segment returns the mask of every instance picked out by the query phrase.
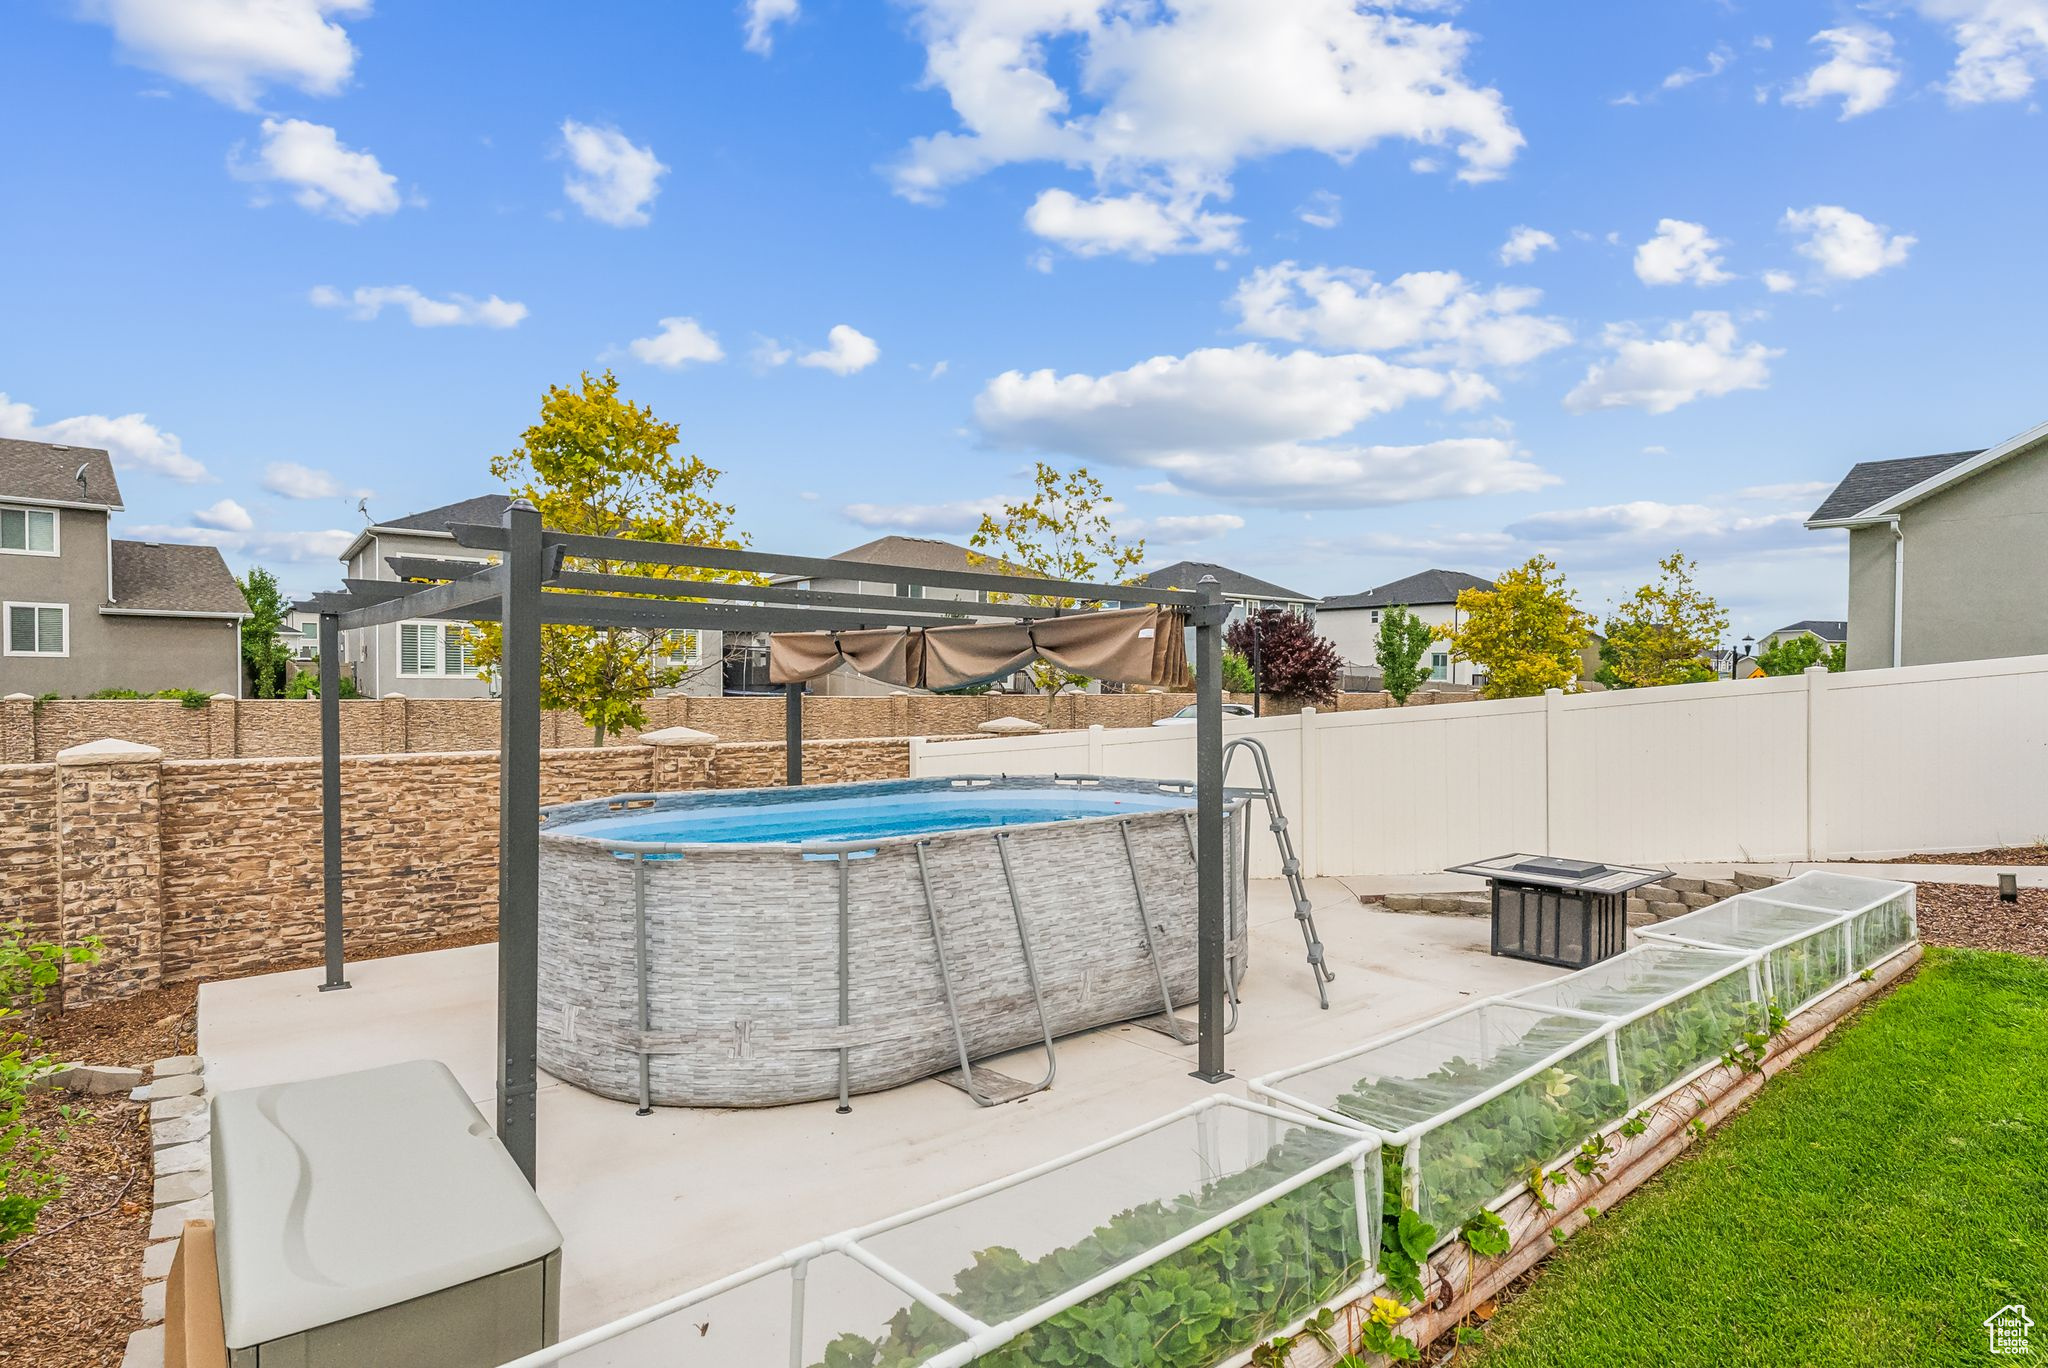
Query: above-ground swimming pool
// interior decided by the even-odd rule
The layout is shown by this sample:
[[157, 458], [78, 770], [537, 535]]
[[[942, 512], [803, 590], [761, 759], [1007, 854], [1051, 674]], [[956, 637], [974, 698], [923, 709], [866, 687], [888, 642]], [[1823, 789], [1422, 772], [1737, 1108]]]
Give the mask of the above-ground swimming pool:
[[[1197, 991], [1195, 801], [1192, 785], [1151, 780], [1043, 777], [900, 780], [861, 784], [624, 796], [546, 809], [540, 863], [540, 1066], [553, 1075], [606, 1096], [649, 1104], [717, 1106], [772, 1105], [873, 1091], [959, 1068], [963, 1051], [974, 1059], [1192, 1002]], [[1227, 950], [1233, 984], [1246, 968], [1242, 801], [1226, 805]]]

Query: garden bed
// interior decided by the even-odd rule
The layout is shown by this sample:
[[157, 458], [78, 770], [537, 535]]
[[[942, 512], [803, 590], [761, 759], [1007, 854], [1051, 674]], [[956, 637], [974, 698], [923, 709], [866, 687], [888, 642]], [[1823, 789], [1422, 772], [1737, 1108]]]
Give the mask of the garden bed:
[[1769, 1088], [1616, 1212], [1587, 1224], [1485, 1331], [1483, 1348], [1460, 1356], [1472, 1368], [1561, 1368], [1639, 1362], [1674, 1366], [1743, 1363], [1917, 1364], [1987, 1361], [1981, 1321], [2009, 1302], [2037, 1299], [2048, 1282], [2048, 1248], [2039, 1240], [2038, 1213], [2048, 1206], [2048, 1171], [2039, 1163], [2048, 1105], [2038, 1080], [2048, 1071], [2048, 965], [2019, 956], [1935, 949], [1912, 980], [1862, 1012], [1856, 1025]]
[[2001, 950], [2036, 956], [2048, 956], [2048, 889], [2020, 888], [2018, 903], [2000, 902], [1995, 887], [1924, 882], [1918, 886], [1917, 905], [1923, 943], [1986, 950]]

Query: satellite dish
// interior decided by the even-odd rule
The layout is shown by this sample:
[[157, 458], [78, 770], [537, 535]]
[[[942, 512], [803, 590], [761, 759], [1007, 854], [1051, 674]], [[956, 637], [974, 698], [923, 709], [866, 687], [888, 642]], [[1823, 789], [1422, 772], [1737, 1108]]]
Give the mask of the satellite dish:
[[366, 524], [371, 523], [372, 519], [367, 508], [367, 496], [358, 499], [357, 511], [363, 518]]
[[88, 490], [87, 472], [88, 468], [87, 464], [81, 464], [74, 474], [74, 478], [82, 494]]

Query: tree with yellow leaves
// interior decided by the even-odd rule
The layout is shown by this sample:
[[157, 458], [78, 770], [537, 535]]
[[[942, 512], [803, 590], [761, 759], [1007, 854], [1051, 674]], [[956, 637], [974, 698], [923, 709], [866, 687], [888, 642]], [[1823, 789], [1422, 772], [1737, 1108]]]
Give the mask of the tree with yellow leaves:
[[[1041, 461], [1035, 464], [1033, 493], [1026, 499], [1006, 504], [998, 515], [985, 513], [970, 540], [970, 566], [1006, 573], [1064, 580], [1120, 583], [1144, 559], [1144, 540], [1123, 543], [1115, 534], [1108, 513], [1115, 500], [1084, 466], [1066, 475]], [[1029, 667], [1034, 684], [1049, 695], [1068, 685], [1086, 685], [1088, 679], [1039, 660]], [[1075, 607], [1075, 599], [1023, 594], [1024, 601], [1041, 606]]]
[[1491, 590], [1465, 589], [1458, 594], [1457, 607], [1461, 625], [1447, 635], [1454, 653], [1485, 671], [1482, 696], [1491, 699], [1535, 696], [1550, 688], [1572, 689], [1580, 678], [1580, 657], [1594, 620], [1577, 605], [1576, 596], [1554, 562], [1540, 554], [1499, 576]]
[[1713, 598], [1698, 591], [1692, 579], [1698, 565], [1676, 551], [1659, 563], [1659, 576], [1654, 582], [1641, 586], [1608, 617], [1596, 680], [1609, 688], [1633, 688], [1708, 681], [1716, 677], [1709, 655], [1728, 628], [1728, 616]]
[[[516, 495], [532, 502], [551, 531], [742, 549], [749, 539], [734, 530], [734, 507], [711, 497], [721, 473], [696, 456], [671, 454], [681, 429], [619, 396], [617, 378], [607, 369], [599, 379], [583, 373], [578, 386], [550, 386], [538, 422], [525, 430], [520, 446], [491, 460], [490, 471]], [[674, 663], [671, 633], [630, 628], [551, 625], [542, 628], [541, 689], [543, 707], [574, 709], [595, 732], [600, 746], [609, 731], [644, 725], [643, 702], [654, 690], [678, 684], [686, 671]], [[688, 578], [702, 572], [657, 563], [571, 558], [572, 569], [662, 578]], [[483, 669], [495, 668], [502, 655], [502, 628], [494, 622], [471, 627], [472, 659]]]

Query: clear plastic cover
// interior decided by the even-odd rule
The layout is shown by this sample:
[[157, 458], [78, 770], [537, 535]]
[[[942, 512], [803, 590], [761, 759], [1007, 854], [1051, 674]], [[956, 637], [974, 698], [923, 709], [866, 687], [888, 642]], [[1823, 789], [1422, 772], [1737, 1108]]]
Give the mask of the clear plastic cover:
[[[736, 1365], [850, 1365], [864, 1360], [836, 1358], [834, 1347], [855, 1336], [878, 1339], [891, 1334], [914, 1340], [929, 1354], [963, 1343], [965, 1334], [920, 1304], [907, 1308], [902, 1291], [846, 1254], [829, 1252], [796, 1267], [778, 1269], [559, 1360], [576, 1368], [641, 1368], [652, 1363], [668, 1368], [732, 1368]], [[795, 1295], [800, 1280], [802, 1291], [800, 1310]]]
[[1850, 923], [1851, 952], [1857, 968], [1868, 968], [1915, 941], [1917, 937], [1917, 921], [1913, 888], [1908, 884], [1901, 893], [1854, 917]]
[[1839, 927], [1830, 927], [1773, 950], [1766, 956], [1767, 986], [1770, 998], [1781, 1011], [1789, 1015], [1848, 979], [1854, 973], [1844, 932]]
[[1840, 922], [1841, 913], [1791, 905], [1772, 899], [1768, 894], [1744, 894], [1652, 926], [1640, 928], [1635, 934], [1645, 941], [1676, 941], [1741, 950], [1758, 950]]
[[1702, 1066], [1717, 1059], [1761, 1017], [1744, 953], [1652, 942], [1574, 974], [1509, 995], [1511, 1001], [1597, 1012], [1623, 1020], [1616, 1033], [1621, 1074], [1632, 1106], [1642, 1104]]
[[[1162, 1256], [977, 1360], [1006, 1365], [1129, 1363], [1200, 1366], [1252, 1345], [1361, 1280], [1377, 1253], [1362, 1244], [1356, 1194], [1361, 1187], [1372, 1201], [1381, 1189], [1376, 1149], [1328, 1128], [1307, 1127], [1242, 1106], [1218, 1106], [1157, 1126], [1085, 1158], [857, 1239], [863, 1249], [977, 1319], [994, 1326], [1027, 1314], [1251, 1201], [1257, 1208], [1173, 1253]], [[946, 1345], [917, 1337], [924, 1324], [914, 1313], [882, 1336], [840, 1339], [829, 1368], [919, 1363]], [[1330, 1171], [1301, 1183], [1302, 1175], [1332, 1163]], [[1377, 1232], [1377, 1211], [1364, 1222], [1369, 1237]]]
[[1913, 941], [1917, 937], [1913, 884], [1817, 870], [1809, 871], [1766, 890], [1764, 896], [1787, 904], [1853, 913], [1849, 926], [1852, 958], [1857, 968], [1867, 968]]

